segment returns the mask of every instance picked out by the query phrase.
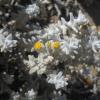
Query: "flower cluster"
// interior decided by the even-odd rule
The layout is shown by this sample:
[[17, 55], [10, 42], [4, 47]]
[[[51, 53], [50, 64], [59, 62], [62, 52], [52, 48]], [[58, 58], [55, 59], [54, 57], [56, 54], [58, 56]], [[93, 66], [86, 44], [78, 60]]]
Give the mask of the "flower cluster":
[[[41, 59], [33, 58], [35, 57], [31, 58], [34, 60], [29, 60], [27, 64], [31, 67], [30, 70], [30, 74], [32, 71], [32, 73], [36, 71], [40, 72], [39, 71], [39, 69], [43, 68], [42, 69], [41, 71], [45, 72], [47, 68], [50, 64], [48, 65], [49, 64], [47, 63], [56, 64], [54, 63], [58, 64], [55, 62], [61, 62], [66, 61], [68, 60], [68, 56], [72, 57], [74, 54], [77, 55], [78, 55], [78, 50], [80, 49], [81, 45], [81, 40], [79, 36], [78, 37], [78, 32], [80, 35], [81, 31], [81, 25], [86, 25], [88, 22], [87, 18], [86, 18], [82, 12], [82, 11], [79, 10], [78, 13], [78, 18], [74, 17], [72, 13], [70, 13], [70, 20], [67, 22], [62, 16], [61, 20], [58, 20], [57, 23], [52, 23], [50, 24], [42, 30], [35, 30], [35, 33], [37, 33], [37, 41], [36, 39], [33, 43], [33, 46], [31, 50], [32, 52], [35, 51], [39, 53], [38, 58], [42, 58]], [[48, 60], [47, 61], [44, 59], [48, 59], [49, 55], [53, 60]], [[33, 62], [33, 68], [31, 65]], [[29, 63], [32, 62], [31, 64]], [[71, 35], [68, 35], [69, 34]], [[35, 60], [36, 59], [38, 60]], [[41, 62], [43, 63], [40, 63]], [[48, 63], [47, 62], [48, 61]]]

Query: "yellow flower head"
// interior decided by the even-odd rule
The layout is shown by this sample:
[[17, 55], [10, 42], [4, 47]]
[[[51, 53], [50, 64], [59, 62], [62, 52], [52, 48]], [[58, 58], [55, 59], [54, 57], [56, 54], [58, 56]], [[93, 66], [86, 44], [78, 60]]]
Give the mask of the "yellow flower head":
[[42, 42], [41, 41], [37, 41], [34, 45], [33, 48], [36, 50], [40, 50], [42, 47]]
[[56, 49], [59, 48], [60, 44], [59, 41], [55, 41], [53, 42], [52, 43], [52, 48]]

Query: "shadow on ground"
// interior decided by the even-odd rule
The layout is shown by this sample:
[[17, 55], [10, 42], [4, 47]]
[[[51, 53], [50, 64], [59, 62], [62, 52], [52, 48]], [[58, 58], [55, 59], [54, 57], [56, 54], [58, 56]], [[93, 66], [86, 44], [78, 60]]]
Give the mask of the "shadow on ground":
[[87, 14], [88, 12], [88, 14], [92, 19], [96, 26], [100, 26], [100, 0], [94, 0], [94, 2], [90, 5], [87, 6], [85, 2], [84, 1], [86, 0], [78, 0], [82, 7], [86, 12]]

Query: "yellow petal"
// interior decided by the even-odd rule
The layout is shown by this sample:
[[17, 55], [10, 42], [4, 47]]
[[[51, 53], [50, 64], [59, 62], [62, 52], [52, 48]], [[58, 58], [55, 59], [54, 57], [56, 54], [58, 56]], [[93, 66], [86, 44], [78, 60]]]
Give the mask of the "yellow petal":
[[58, 41], [54, 41], [52, 44], [52, 48], [56, 49], [59, 48], [60, 45]]
[[39, 41], [38, 41], [34, 44], [33, 48], [36, 50], [38, 50], [42, 48], [42, 43]]

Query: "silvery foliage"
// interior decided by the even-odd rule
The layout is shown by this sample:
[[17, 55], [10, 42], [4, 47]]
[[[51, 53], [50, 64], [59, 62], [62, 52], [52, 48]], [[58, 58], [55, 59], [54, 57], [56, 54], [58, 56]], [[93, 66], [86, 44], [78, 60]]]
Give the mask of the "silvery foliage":
[[49, 26], [45, 28], [44, 29], [44, 33], [43, 37], [48, 39], [49, 40], [61, 40], [60, 35], [63, 34], [65, 35], [67, 30], [68, 30], [68, 27], [64, 25], [64, 23], [60, 20], [59, 19], [57, 23], [49, 24]]
[[92, 50], [95, 64], [98, 66], [100, 66], [100, 61], [99, 63], [100, 59], [100, 40], [98, 35], [95, 34], [97, 33], [92, 33], [89, 38], [89, 40], [88, 45], [90, 50]]
[[34, 66], [35, 64], [34, 58], [35, 59], [33, 56], [29, 55], [28, 58], [28, 60], [24, 60], [24, 62], [27, 66], [28, 67], [30, 68]]
[[[85, 16], [82, 12], [82, 11], [79, 10], [78, 15], [78, 16], [76, 19], [70, 11], [70, 20], [68, 22], [62, 17], [60, 21], [59, 19], [57, 23], [49, 24], [48, 27], [44, 28], [44, 30], [42, 31], [37, 30], [37, 34], [38, 32], [40, 35], [39, 39], [40, 38], [55, 39], [59, 39], [59, 38], [60, 33], [66, 34], [66, 30], [67, 31], [69, 27], [75, 31], [77, 34], [79, 31], [79, 25], [81, 25], [88, 22], [88, 21]], [[43, 32], [45, 34], [42, 34]], [[41, 36], [42, 35], [42, 38]]]
[[34, 100], [34, 99], [36, 95], [35, 91], [32, 89], [30, 90], [26, 93], [25, 94], [28, 100]]
[[77, 33], [78, 33], [79, 29], [78, 25], [81, 25], [85, 23], [88, 23], [88, 21], [84, 14], [83, 14], [81, 10], [79, 10], [78, 13], [78, 17], [76, 18], [74, 17], [72, 12], [69, 13], [70, 17], [70, 20], [68, 22], [62, 17], [61, 19], [64, 24], [72, 29]]
[[25, 11], [29, 16], [36, 17], [40, 12], [40, 10], [39, 5], [38, 7], [36, 3], [33, 4], [30, 5], [29, 4], [25, 10]]
[[80, 9], [78, 12], [78, 17], [73, 19], [75, 20], [75, 22], [80, 25], [86, 23], [88, 23], [88, 19], [86, 17], [82, 12]]
[[64, 41], [63, 39], [61, 42], [61, 48], [62, 52], [63, 52], [67, 55], [68, 55], [73, 52], [76, 53], [76, 51], [79, 47], [80, 40], [74, 37], [66, 37]]
[[52, 56], [48, 56], [47, 53], [43, 54], [45, 53], [40, 53], [38, 58], [36, 58], [30, 55], [28, 56], [28, 60], [25, 60], [23, 61], [25, 65], [26, 64], [29, 70], [30, 75], [31, 74], [35, 72], [39, 73], [37, 74], [41, 74], [45, 72], [46, 72], [47, 65], [53, 61], [53, 57]]
[[57, 90], [58, 89], [59, 89], [67, 85], [68, 84], [66, 79], [65, 81], [65, 79], [62, 72], [57, 73], [59, 74], [50, 74], [47, 79], [48, 83], [54, 84]]
[[91, 35], [89, 38], [89, 45], [94, 53], [98, 52], [99, 49], [100, 51], [100, 40], [96, 35], [92, 34]]
[[0, 46], [1, 52], [6, 51], [12, 50], [11, 49], [11, 48], [16, 46], [17, 44], [17, 40], [13, 40], [12, 34], [8, 34], [6, 37], [3, 33], [3, 30], [1, 30], [0, 33]]
[[56, 25], [58, 24], [51, 24], [46, 28], [44, 28], [44, 32], [43, 37], [45, 39], [52, 40], [50, 39], [55, 40], [59, 38], [59, 36], [60, 30], [58, 26]]
[[60, 37], [60, 35], [61, 33], [65, 35], [67, 30], [68, 30], [68, 27], [64, 24], [62, 20], [58, 20], [58, 21], [59, 22], [50, 24], [41, 31], [42, 30], [34, 30], [36, 31], [33, 31], [39, 35], [38, 38], [42, 39], [45, 40], [43, 39], [50, 40], [61, 40]]

